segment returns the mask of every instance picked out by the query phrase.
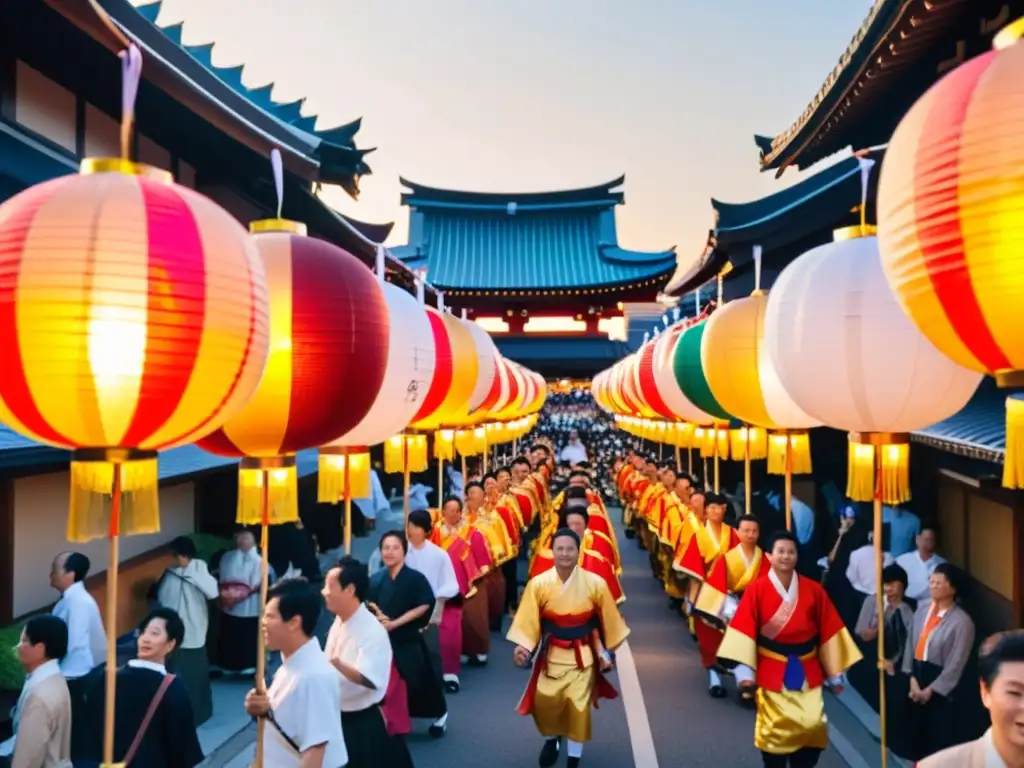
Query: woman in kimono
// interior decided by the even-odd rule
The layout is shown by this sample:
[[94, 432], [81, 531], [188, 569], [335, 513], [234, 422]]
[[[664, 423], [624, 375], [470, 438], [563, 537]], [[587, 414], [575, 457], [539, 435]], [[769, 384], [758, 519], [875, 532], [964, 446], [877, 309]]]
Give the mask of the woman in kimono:
[[771, 568], [767, 578], [756, 579], [745, 590], [718, 650], [718, 658], [736, 665], [734, 676], [741, 687], [757, 681], [754, 745], [762, 752], [764, 768], [814, 768], [828, 744], [828, 726], [824, 711], [823, 684], [827, 684], [839, 693], [844, 683], [844, 672], [863, 657], [820, 583], [797, 574], [797, 537], [785, 531], [775, 534], [771, 554]]
[[422, 633], [428, 626], [436, 602], [429, 582], [423, 574], [404, 565], [408, 544], [400, 531], [390, 531], [382, 536], [379, 547], [384, 567], [371, 578], [366, 604], [389, 633], [395, 666], [407, 689], [408, 716], [416, 718], [429, 718], [433, 721], [428, 730], [432, 738], [439, 738], [445, 735], [448, 715], [440, 658], [429, 650]]
[[[204, 757], [198, 738], [188, 691], [181, 679], [167, 672], [166, 659], [182, 642], [185, 635], [185, 625], [177, 613], [169, 608], [156, 608], [140, 624], [137, 645], [138, 656], [117, 672], [114, 741], [114, 763], [152, 768], [193, 768], [201, 763]], [[102, 760], [105, 707], [105, 682], [100, 676], [88, 698], [91, 738], [90, 757], [98, 763]]]
[[953, 697], [973, 647], [975, 632], [973, 621], [957, 603], [959, 592], [959, 574], [950, 563], [940, 563], [929, 578], [930, 602], [920, 606], [914, 616], [913, 641], [914, 645], [913, 664], [909, 685], [910, 759], [919, 760], [961, 742]]
[[[885, 603], [884, 638], [884, 652], [886, 672], [885, 692], [888, 746], [895, 754], [905, 758], [910, 754], [904, 719], [908, 705], [909, 677], [912, 670], [914, 652], [913, 641], [914, 611], [903, 599], [908, 580], [906, 570], [894, 563], [884, 567], [882, 574]], [[877, 598], [873, 595], [865, 598], [854, 631], [866, 659], [849, 671], [850, 681], [875, 709], [879, 709], [879, 685], [878, 672], [874, 660], [877, 656], [878, 617]]]

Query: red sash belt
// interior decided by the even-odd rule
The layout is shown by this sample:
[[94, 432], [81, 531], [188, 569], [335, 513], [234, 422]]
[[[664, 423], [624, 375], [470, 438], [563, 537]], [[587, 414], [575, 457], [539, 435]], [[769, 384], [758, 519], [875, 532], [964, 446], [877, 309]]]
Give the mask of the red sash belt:
[[[599, 642], [600, 638], [599, 628], [595, 627], [586, 636], [568, 639], [559, 638], [553, 633], [545, 634], [535, 659], [531, 677], [517, 708], [520, 714], [527, 715], [532, 712], [540, 676], [547, 671], [549, 647], [574, 650], [577, 669], [585, 669], [582, 650], [587, 645], [592, 652], [594, 680], [591, 693], [591, 700], [594, 707], [599, 708], [600, 698], [613, 699], [619, 697], [616, 689], [605, 677], [600, 668]], [[593, 616], [583, 617], [578, 616], [558, 617], [557, 625], [571, 633], [573, 629], [577, 630], [597, 617]], [[545, 622], [556, 623], [552, 616], [544, 616]]]

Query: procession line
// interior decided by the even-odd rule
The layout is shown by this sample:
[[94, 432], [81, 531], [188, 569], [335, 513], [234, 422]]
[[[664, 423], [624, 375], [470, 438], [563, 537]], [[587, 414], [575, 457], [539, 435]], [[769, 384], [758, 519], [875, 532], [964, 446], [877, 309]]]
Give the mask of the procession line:
[[635, 768], [659, 768], [652, 732], [635, 661], [627, 640], [616, 652], [616, 665], [623, 701], [634, 760]]

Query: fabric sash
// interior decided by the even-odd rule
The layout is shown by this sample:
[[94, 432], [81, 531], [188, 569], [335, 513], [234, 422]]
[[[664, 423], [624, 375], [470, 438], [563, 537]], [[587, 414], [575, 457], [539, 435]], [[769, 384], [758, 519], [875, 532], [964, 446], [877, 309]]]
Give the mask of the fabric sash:
[[586, 644], [592, 652], [594, 680], [591, 695], [591, 701], [595, 709], [599, 707], [600, 698], [615, 699], [619, 694], [600, 670], [599, 649], [601, 634], [600, 620], [596, 611], [591, 613], [567, 616], [543, 615], [541, 622], [543, 637], [535, 653], [532, 675], [516, 710], [525, 716], [532, 713], [541, 673], [547, 671], [547, 655], [550, 647], [575, 650], [577, 669], [585, 669], [581, 650]]

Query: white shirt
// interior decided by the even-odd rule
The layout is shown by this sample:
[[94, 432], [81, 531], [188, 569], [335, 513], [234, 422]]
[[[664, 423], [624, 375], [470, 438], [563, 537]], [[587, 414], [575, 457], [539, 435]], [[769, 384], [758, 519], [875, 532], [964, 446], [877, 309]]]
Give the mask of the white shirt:
[[991, 726], [983, 736], [985, 759], [985, 768], [1007, 768], [1006, 764], [994, 745]]
[[21, 711], [28, 696], [41, 682], [55, 675], [60, 674], [60, 668], [57, 660], [49, 660], [27, 675], [13, 714], [13, 735], [8, 739], [0, 744], [0, 756], [12, 756], [14, 752]]
[[[219, 583], [223, 584], [231, 582], [246, 584], [253, 588], [257, 588], [261, 585], [262, 575], [262, 563], [260, 554], [255, 546], [247, 552], [236, 549], [227, 552], [222, 556], [219, 567]], [[252, 595], [236, 604], [229, 607], [221, 607], [226, 614], [239, 618], [250, 618], [259, 616], [259, 594], [258, 589]]]
[[181, 648], [188, 649], [205, 647], [208, 627], [208, 610], [207, 601], [218, 597], [219, 589], [217, 581], [209, 572], [207, 564], [203, 560], [192, 559], [186, 567], [170, 567], [160, 583], [157, 593], [157, 600], [163, 606], [176, 611], [182, 619], [185, 626], [185, 632]]
[[[873, 595], [877, 593], [876, 584], [875, 552], [873, 544], [868, 544], [851, 552], [846, 572], [846, 576], [851, 585], [858, 591], [865, 595]], [[883, 568], [895, 562], [892, 555], [888, 552], [883, 552]]]
[[383, 700], [389, 680], [393, 656], [388, 631], [362, 603], [354, 614], [346, 621], [336, 618], [329, 632], [324, 653], [329, 662], [337, 659], [359, 672], [374, 688], [369, 688], [349, 680], [340, 674], [341, 712], [357, 712], [378, 704]]
[[559, 461], [567, 461], [574, 465], [588, 460], [588, 456], [586, 448], [581, 442], [570, 442], [563, 447], [559, 455]]
[[271, 708], [280, 730], [268, 721], [264, 729], [264, 765], [276, 768], [300, 768], [301, 757], [282, 735], [281, 730], [304, 752], [315, 746], [326, 744], [323, 768], [336, 768], [347, 764], [348, 757], [340, 722], [341, 697], [338, 681], [339, 675], [324, 655], [316, 638], [311, 638], [305, 645], [285, 659], [275, 675], [268, 691]]
[[404, 564], [423, 574], [430, 584], [436, 601], [434, 612], [431, 619], [431, 623], [439, 623], [444, 601], [459, 595], [459, 585], [451, 559], [446, 551], [429, 541], [425, 541], [421, 547], [417, 548], [410, 543]]
[[917, 601], [918, 607], [929, 604], [931, 600], [929, 585], [930, 577], [939, 564], [947, 561], [943, 558], [934, 553], [928, 560], [922, 560], [917, 550], [904, 554], [897, 558], [896, 562], [908, 573], [908, 585], [905, 593], [907, 597]]
[[68, 628], [68, 651], [59, 666], [66, 679], [75, 679], [87, 675], [106, 656], [106, 636], [99, 610], [95, 600], [86, 590], [83, 582], [76, 582], [63, 593], [61, 598], [53, 608], [52, 614], [63, 620]]
[[370, 496], [363, 498], [354, 498], [353, 501], [366, 519], [372, 520], [376, 519], [378, 515], [386, 514], [390, 509], [390, 504], [386, 495], [384, 494], [380, 480], [376, 470], [371, 470], [370, 481], [371, 479], [371, 489]]

